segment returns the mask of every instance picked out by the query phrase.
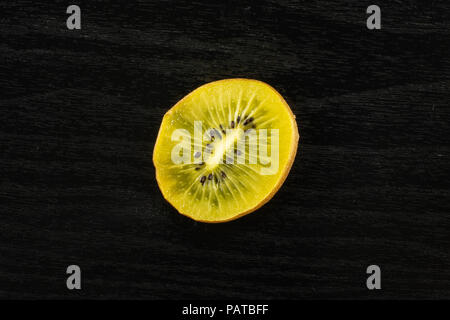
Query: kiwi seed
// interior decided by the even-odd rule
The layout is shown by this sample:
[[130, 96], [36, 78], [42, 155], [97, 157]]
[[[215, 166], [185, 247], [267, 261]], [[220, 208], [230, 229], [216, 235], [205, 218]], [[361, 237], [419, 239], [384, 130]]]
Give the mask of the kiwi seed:
[[255, 118], [251, 117], [247, 119], [246, 119], [243, 124], [246, 125], [252, 122], [254, 119]]

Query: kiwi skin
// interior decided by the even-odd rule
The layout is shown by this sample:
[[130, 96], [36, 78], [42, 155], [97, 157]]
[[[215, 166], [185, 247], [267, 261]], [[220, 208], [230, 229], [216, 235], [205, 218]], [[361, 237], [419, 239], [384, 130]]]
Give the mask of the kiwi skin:
[[[195, 91], [200, 88], [208, 87], [208, 86], [222, 82], [232, 80], [241, 80], [258, 82], [268, 87], [278, 95], [283, 105], [291, 116], [291, 120], [294, 128], [293, 133], [293, 137], [291, 146], [293, 151], [290, 153], [288, 161], [277, 183], [269, 194], [260, 202], [255, 206], [231, 218], [223, 220], [207, 220], [195, 219], [192, 217], [177, 210], [181, 214], [189, 218], [199, 222], [214, 224], [228, 222], [237, 219], [255, 211], [271, 200], [281, 187], [288, 175], [295, 159], [300, 138], [297, 125], [296, 118], [291, 109], [283, 97], [271, 86], [265, 82], [253, 79], [237, 78], [232, 78], [228, 79], [224, 79], [210, 82], [199, 87], [192, 91], [187, 95], [176, 103], [172, 108], [168, 110], [164, 116], [171, 114], [175, 108], [191, 95]], [[158, 186], [162, 191], [162, 187], [158, 178], [155, 157], [155, 153], [153, 150], [153, 162], [155, 169], [155, 175]], [[159, 139], [162, 131], [160, 126], [156, 141]], [[166, 196], [163, 195], [164, 199], [171, 204], [175, 209], [175, 207]]]

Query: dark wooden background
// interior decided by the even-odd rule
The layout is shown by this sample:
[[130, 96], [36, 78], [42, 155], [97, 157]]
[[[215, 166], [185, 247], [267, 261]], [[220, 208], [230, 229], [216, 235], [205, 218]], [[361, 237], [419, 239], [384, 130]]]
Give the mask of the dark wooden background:
[[[51, 4], [20, 0], [0, 2], [0, 298], [118, 298], [184, 299], [249, 298], [289, 299], [312, 298], [450, 298], [450, 5], [444, 1], [375, 1], [382, 8], [382, 31], [366, 30], [366, 9], [373, 1], [224, 1], [220, 4], [194, 1], [112, 1], [57, 1]], [[255, 78], [271, 84], [284, 96], [297, 116], [301, 137], [298, 155], [288, 179], [272, 201], [256, 212], [234, 222], [217, 225], [197, 223], [178, 214], [161, 196], [155, 180], [151, 157], [162, 115], [187, 93], [206, 82], [231, 77]], [[365, 286], [367, 265], [378, 264], [382, 271], [382, 291], [368, 291]], [[82, 291], [66, 290], [66, 266], [77, 263], [82, 269]], [[77, 3], [82, 9], [82, 29], [71, 31], [66, 29], [66, 7]]]

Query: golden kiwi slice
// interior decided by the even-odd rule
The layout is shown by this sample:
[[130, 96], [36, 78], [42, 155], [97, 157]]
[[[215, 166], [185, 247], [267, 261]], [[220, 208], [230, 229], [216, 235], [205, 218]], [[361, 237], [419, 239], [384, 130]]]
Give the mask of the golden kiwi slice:
[[226, 79], [206, 84], [196, 89], [183, 98], [165, 114], [159, 131], [153, 154], [157, 182], [165, 199], [175, 207], [180, 213], [198, 221], [215, 223], [229, 221], [254, 211], [271, 199], [281, 186], [289, 172], [296, 154], [299, 137], [295, 116], [281, 95], [272, 87], [261, 81], [246, 79]]

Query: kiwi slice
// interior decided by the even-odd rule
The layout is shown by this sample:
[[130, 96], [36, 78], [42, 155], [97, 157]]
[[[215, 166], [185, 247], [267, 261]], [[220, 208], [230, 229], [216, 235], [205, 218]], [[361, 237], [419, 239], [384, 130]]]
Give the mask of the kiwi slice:
[[223, 222], [232, 220], [254, 211], [271, 199], [281, 186], [289, 172], [296, 154], [299, 136], [295, 117], [288, 105], [279, 93], [269, 85], [260, 81], [247, 79], [226, 79], [206, 84], [189, 93], [165, 114], [158, 135], [153, 154], [157, 182], [165, 199], [175, 207], [180, 213], [198, 221], [207, 222]]

